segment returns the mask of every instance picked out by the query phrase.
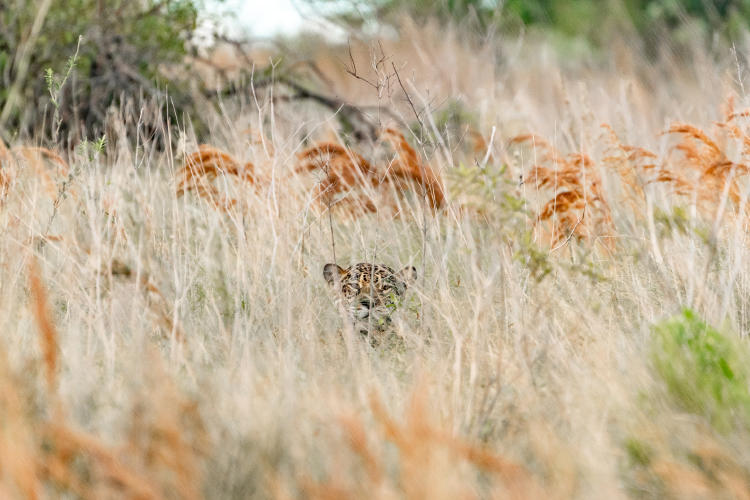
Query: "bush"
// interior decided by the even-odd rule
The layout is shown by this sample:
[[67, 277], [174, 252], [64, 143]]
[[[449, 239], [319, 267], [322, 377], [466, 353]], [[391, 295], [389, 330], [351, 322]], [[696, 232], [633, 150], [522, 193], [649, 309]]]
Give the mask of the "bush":
[[[38, 132], [43, 122], [49, 133], [53, 120], [47, 74], [64, 75], [67, 71], [67, 58], [78, 52], [72, 73], [60, 90], [59, 103], [60, 122], [65, 129], [90, 135], [101, 133], [108, 107], [133, 99], [137, 105], [139, 96], [155, 97], [160, 93], [156, 81], [161, 67], [184, 60], [188, 43], [196, 27], [198, 7], [197, 0], [149, 0], [132, 2], [127, 0], [72, 0], [64, 2], [15, 2], [12, 7], [0, 0], [0, 129], [28, 134]], [[170, 97], [175, 93], [174, 83], [170, 88]], [[83, 40], [78, 49], [79, 36]]]
[[744, 344], [706, 324], [691, 309], [684, 309], [681, 314], [657, 324], [653, 329], [652, 358], [656, 372], [665, 383], [670, 397], [685, 410], [707, 417], [716, 428], [726, 430], [736, 423], [750, 425], [750, 394], [748, 390], [750, 379], [750, 356]]

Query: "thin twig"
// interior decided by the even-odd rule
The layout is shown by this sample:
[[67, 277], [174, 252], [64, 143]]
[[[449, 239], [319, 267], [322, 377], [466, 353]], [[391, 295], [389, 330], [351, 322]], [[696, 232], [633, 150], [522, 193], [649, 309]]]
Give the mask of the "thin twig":
[[399, 84], [416, 118], [420, 124], [423, 131], [426, 128], [419, 115], [409, 94], [403, 84], [399, 74], [394, 63], [392, 61], [392, 65]]
[[380, 86], [378, 83], [374, 83], [363, 77], [358, 73], [354, 59], [352, 53], [350, 39], [347, 40], [348, 46], [348, 51], [349, 59], [351, 63], [351, 69], [344, 64], [344, 69], [346, 73], [359, 80], [374, 88], [379, 94], [380, 90]]
[[[337, 265], [337, 261], [335, 247], [335, 240], [333, 227], [332, 214], [332, 206], [331, 202], [332, 198], [332, 193], [329, 193], [325, 198], [327, 206], [328, 212], [329, 226], [331, 239], [332, 251], [333, 263]], [[324, 170], [327, 178], [329, 178], [330, 164], [327, 160], [325, 164]], [[332, 186], [327, 186], [328, 191]]]
[[494, 126], [493, 125], [490, 140], [488, 144], [486, 153], [481, 165], [481, 168], [485, 168], [489, 159], [490, 158], [496, 131], [496, 127]]
[[581, 216], [577, 221], [567, 238], [561, 243], [557, 246], [551, 249], [550, 253], [554, 252], [559, 249], [568, 244], [570, 240], [575, 233], [576, 229], [583, 220], [585, 216], [586, 210], [586, 205], [584, 205], [583, 210]]

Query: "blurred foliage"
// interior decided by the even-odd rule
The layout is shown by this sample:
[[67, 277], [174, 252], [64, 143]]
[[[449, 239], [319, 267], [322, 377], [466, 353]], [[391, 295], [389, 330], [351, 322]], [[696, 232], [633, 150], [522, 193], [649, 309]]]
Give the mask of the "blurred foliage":
[[[656, 51], [655, 42], [689, 43], [698, 32], [704, 36], [718, 32], [730, 39], [736, 38], [750, 25], [750, 0], [477, 0], [373, 0], [304, 0], [332, 19], [357, 27], [364, 27], [373, 22], [397, 25], [400, 15], [406, 12], [418, 19], [436, 18], [444, 22], [457, 22], [481, 33], [497, 30], [516, 30], [522, 27], [539, 28], [565, 36], [584, 38], [596, 46], [608, 43], [617, 33], [638, 34], [652, 53]], [[684, 30], [686, 26], [697, 29]]]
[[[35, 0], [0, 0], [0, 124], [7, 131], [24, 133], [39, 132], [40, 123], [45, 123], [48, 133], [52, 122], [51, 97], [59, 97], [58, 107], [64, 130], [97, 134], [102, 131], [108, 107], [128, 100], [161, 96], [158, 80], [161, 69], [173, 63], [181, 62], [187, 51], [187, 43], [196, 29], [199, 0]], [[65, 76], [70, 58], [78, 50], [73, 70], [60, 89], [48, 88], [55, 75]], [[170, 85], [170, 98], [176, 93]], [[82, 42], [77, 50], [80, 35]]]
[[640, 466], [648, 466], [653, 462], [654, 451], [650, 444], [643, 440], [631, 436], [625, 440], [624, 445], [626, 453], [631, 465]]
[[652, 358], [656, 372], [666, 385], [669, 395], [684, 410], [707, 417], [714, 426], [721, 430], [727, 430], [737, 423], [744, 425], [750, 424], [750, 355], [745, 344], [704, 323], [694, 311], [685, 308], [682, 313], [655, 325], [653, 329]]

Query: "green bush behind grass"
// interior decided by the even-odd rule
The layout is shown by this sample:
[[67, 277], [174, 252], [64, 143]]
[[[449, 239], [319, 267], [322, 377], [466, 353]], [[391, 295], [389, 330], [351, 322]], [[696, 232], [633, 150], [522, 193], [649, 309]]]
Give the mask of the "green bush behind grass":
[[680, 314], [656, 324], [653, 328], [651, 355], [655, 372], [665, 384], [670, 398], [683, 409], [689, 412], [704, 416], [719, 430], [726, 431], [736, 425], [746, 426], [750, 425], [750, 393], [748, 389], [750, 380], [750, 354], [744, 342], [732, 335], [726, 334], [708, 325], [693, 310], [685, 309]]

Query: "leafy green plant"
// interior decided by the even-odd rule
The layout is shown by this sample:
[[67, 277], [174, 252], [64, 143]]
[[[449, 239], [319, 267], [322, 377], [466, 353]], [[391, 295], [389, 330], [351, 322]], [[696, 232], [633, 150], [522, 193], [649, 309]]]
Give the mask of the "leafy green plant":
[[656, 324], [653, 328], [652, 351], [651, 355], [655, 371], [665, 384], [668, 392], [673, 401], [687, 411], [707, 417], [714, 426], [721, 430], [728, 430], [735, 422], [750, 426], [750, 393], [748, 389], [750, 382], [750, 354], [744, 344], [708, 325], [692, 310], [684, 309], [681, 314]]
[[54, 69], [48, 66], [45, 70], [45, 80], [50, 97], [50, 100], [54, 108], [53, 126], [54, 126], [52, 139], [55, 143], [58, 138], [60, 127], [62, 123], [60, 116], [60, 105], [61, 93], [64, 85], [69, 79], [72, 72], [76, 65], [81, 44], [83, 37], [79, 36], [75, 52], [68, 60], [61, 77], [55, 74]]
[[98, 155], [102, 153], [105, 147], [107, 142], [106, 135], [102, 135], [97, 139], [93, 140], [85, 139], [81, 141], [78, 146], [78, 150], [80, 154], [86, 157], [90, 160], [92, 160]]

